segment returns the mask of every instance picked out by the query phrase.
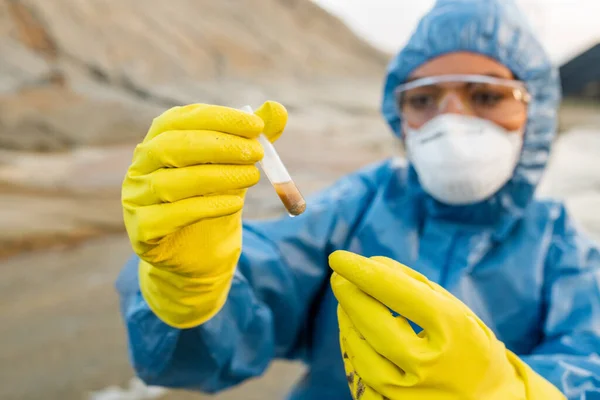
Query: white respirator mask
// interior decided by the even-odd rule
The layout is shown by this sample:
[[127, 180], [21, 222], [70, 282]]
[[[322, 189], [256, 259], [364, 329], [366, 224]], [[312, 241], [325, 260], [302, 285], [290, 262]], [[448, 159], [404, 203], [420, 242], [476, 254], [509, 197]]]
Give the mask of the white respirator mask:
[[416, 171], [422, 186], [432, 197], [443, 203], [451, 205], [462, 205], [475, 203], [491, 197], [509, 181], [519, 160], [523, 142], [523, 136], [521, 131], [510, 132], [488, 120], [470, 116], [447, 113], [439, 115], [418, 129], [405, 126], [405, 143], [409, 159]]

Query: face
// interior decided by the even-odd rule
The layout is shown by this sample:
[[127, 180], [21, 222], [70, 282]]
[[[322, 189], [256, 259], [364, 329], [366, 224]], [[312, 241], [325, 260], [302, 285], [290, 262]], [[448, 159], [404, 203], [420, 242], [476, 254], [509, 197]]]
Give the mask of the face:
[[[419, 111], [419, 107], [426, 107], [425, 102], [435, 98], [437, 107], [435, 114], [425, 114], [421, 112], [420, 118], [405, 118], [407, 124], [414, 129], [419, 128], [435, 116], [446, 113], [464, 114], [488, 119], [509, 131], [523, 131], [527, 118], [527, 107], [525, 103], [514, 101], [513, 90], [509, 87], [480, 84], [470, 84], [454, 82], [444, 82], [433, 86], [418, 88], [406, 93], [406, 100], [410, 103], [402, 107]], [[410, 81], [422, 78], [446, 75], [481, 75], [510, 80], [514, 79], [512, 72], [505, 66], [494, 60], [482, 55], [464, 52], [456, 52], [437, 57], [418, 67], [409, 77]], [[510, 102], [501, 99], [511, 98]]]

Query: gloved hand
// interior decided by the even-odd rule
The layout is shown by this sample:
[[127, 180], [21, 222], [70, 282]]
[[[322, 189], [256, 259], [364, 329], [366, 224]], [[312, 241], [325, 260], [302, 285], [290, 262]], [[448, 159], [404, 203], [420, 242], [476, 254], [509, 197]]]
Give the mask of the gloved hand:
[[273, 142], [282, 134], [287, 120], [287, 112], [283, 106], [274, 102], [266, 102], [254, 115], [235, 109], [212, 105], [198, 104], [172, 108], [155, 119], [143, 142], [136, 147], [133, 159], [122, 186], [122, 201], [125, 225], [134, 250], [140, 256], [139, 279], [142, 294], [152, 311], [167, 324], [180, 328], [189, 328], [203, 323], [216, 314], [225, 302], [241, 250], [242, 228], [241, 214], [246, 190], [258, 182], [260, 174], [255, 165], [263, 156], [263, 149], [256, 138], [262, 132]]
[[[424, 276], [409, 268], [390, 259], [380, 257], [366, 258], [347, 252], [337, 251], [329, 257], [330, 265], [335, 272], [331, 279], [332, 288], [339, 302], [338, 315], [342, 355], [353, 399], [366, 400], [408, 400], [481, 399], [492, 400], [535, 399], [544, 400], [567, 399], [556, 388], [532, 370], [498, 340], [490, 329], [464, 304], [440, 286], [427, 280]], [[419, 325], [423, 330], [417, 335], [406, 319]], [[394, 317], [390, 309], [401, 315]]]

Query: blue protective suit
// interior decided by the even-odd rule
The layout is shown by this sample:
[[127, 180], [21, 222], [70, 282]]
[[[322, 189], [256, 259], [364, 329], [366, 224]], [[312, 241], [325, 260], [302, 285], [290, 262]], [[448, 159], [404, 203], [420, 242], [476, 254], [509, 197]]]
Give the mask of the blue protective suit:
[[225, 307], [212, 319], [198, 328], [180, 330], [167, 326], [155, 316], [141, 297], [137, 279], [137, 258], [133, 258], [124, 269], [117, 284], [128, 334], [131, 360], [139, 376], [150, 384], [215, 392], [262, 374], [274, 358], [300, 359], [310, 367], [307, 374], [290, 395], [290, 399], [350, 399], [339, 348], [335, 299], [329, 287], [328, 254], [342, 248], [367, 256], [384, 255], [408, 265], [445, 287], [470, 306], [507, 346], [572, 399], [589, 399], [600, 392], [600, 253], [594, 245], [578, 233], [561, 204], [532, 198], [544, 169], [555, 130], [555, 118], [560, 95], [556, 72], [510, 0], [451, 0], [438, 2], [420, 23], [405, 49], [391, 62], [384, 92], [383, 113], [397, 134], [401, 123], [393, 105], [392, 91], [420, 64], [445, 52], [464, 50], [490, 55], [512, 69], [516, 76], [526, 82], [532, 96], [522, 156], [511, 181], [491, 199], [474, 205], [458, 207], [442, 205], [423, 192], [413, 169], [391, 159], [346, 177], [309, 201], [307, 211], [299, 218], [245, 223], [241, 258]]

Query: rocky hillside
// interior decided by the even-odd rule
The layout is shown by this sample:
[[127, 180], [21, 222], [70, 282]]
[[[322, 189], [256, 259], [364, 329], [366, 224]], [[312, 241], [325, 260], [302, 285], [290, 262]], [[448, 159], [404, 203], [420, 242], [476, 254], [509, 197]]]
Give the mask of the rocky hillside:
[[[288, 130], [277, 146], [288, 167], [306, 194], [318, 189], [344, 173], [391, 153], [389, 145], [392, 139], [378, 114], [380, 87], [387, 57], [360, 40], [341, 22], [307, 0], [0, 0], [0, 256], [58, 243], [69, 243], [107, 232], [123, 231], [119, 195], [121, 180], [130, 161], [133, 145], [141, 139], [154, 116], [171, 106], [195, 102], [207, 102], [239, 107], [248, 104], [256, 107], [268, 98], [284, 103], [290, 112]], [[249, 194], [248, 217], [264, 216], [281, 209], [269, 185], [263, 182]]]
[[292, 108], [304, 105], [312, 98], [321, 99], [335, 97], [320, 90], [336, 91], [338, 87], [369, 76], [380, 76], [387, 57], [358, 39], [339, 21], [308, 0], [59, 0], [0, 0], [0, 148], [33, 150], [60, 150], [78, 145], [108, 144], [139, 138], [153, 115], [167, 107], [188, 102], [212, 102], [230, 105], [258, 102], [268, 97], [281, 99]]

